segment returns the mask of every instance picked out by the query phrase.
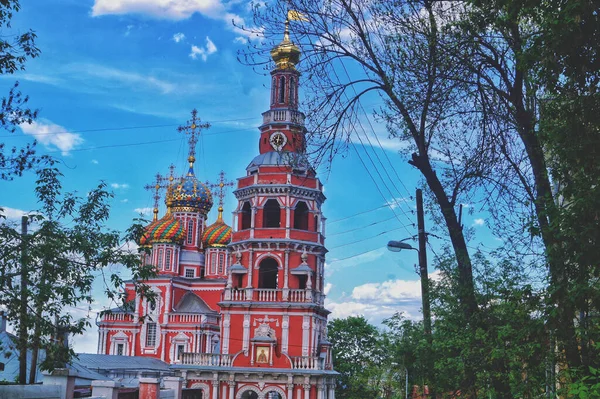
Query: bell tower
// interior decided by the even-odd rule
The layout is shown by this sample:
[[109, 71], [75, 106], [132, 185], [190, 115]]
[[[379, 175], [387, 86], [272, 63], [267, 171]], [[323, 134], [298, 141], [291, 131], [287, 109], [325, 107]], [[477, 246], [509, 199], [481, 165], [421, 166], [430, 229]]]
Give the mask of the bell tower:
[[[322, 185], [305, 155], [305, 136], [304, 114], [298, 110], [298, 82], [300, 74], [295, 67], [300, 57], [300, 50], [290, 41], [286, 22], [285, 39], [270, 52], [276, 67], [271, 72], [272, 79], [270, 109], [263, 113], [263, 123], [260, 127], [259, 155], [248, 164], [246, 176], [239, 178], [235, 195], [239, 203], [234, 213], [234, 229], [229, 247], [233, 255], [221, 306], [222, 317], [221, 336], [222, 354], [236, 354], [234, 366], [297, 370], [314, 370], [317, 374], [332, 369], [330, 347], [326, 339], [326, 328], [328, 312], [324, 307], [324, 268], [326, 249], [324, 245], [324, 218], [321, 211], [325, 198]], [[311, 398], [318, 393], [310, 384], [302, 384], [302, 395], [308, 390]]]
[[262, 114], [264, 123], [260, 126], [261, 133], [259, 145], [260, 155], [271, 151], [305, 153], [305, 148], [304, 134], [305, 136], [304, 114], [298, 111], [298, 93], [300, 73], [295, 67], [300, 58], [300, 49], [290, 41], [287, 22], [283, 41], [271, 50], [271, 56], [275, 63], [275, 67], [271, 72], [271, 84], [270, 109]]

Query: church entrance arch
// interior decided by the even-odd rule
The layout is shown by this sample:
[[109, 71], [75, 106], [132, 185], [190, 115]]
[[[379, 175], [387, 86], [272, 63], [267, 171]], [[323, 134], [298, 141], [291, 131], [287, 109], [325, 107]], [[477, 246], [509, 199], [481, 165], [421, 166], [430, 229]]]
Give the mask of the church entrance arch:
[[259, 288], [268, 289], [276, 289], [277, 287], [278, 263], [275, 259], [267, 257], [260, 262], [259, 267]]
[[242, 394], [241, 399], [258, 399], [259, 397], [257, 393], [252, 391], [247, 391]]

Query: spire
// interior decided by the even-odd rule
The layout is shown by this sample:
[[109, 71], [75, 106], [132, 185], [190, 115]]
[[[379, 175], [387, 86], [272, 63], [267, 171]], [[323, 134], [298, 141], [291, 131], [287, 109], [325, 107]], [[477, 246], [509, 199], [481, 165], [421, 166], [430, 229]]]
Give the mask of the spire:
[[208, 123], [201, 124], [199, 118], [197, 118], [197, 110], [193, 109], [191, 113], [193, 118], [187, 122], [187, 126], [180, 126], [177, 130], [189, 136], [188, 142], [189, 146], [189, 150], [188, 159], [189, 165], [188, 176], [193, 176], [194, 174], [193, 167], [195, 160], [196, 145], [202, 129], [208, 129], [211, 125]]

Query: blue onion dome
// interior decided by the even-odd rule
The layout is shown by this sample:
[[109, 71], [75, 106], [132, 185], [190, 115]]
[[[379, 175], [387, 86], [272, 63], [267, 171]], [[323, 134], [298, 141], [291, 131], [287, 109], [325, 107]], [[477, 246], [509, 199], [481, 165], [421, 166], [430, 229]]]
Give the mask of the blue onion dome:
[[190, 162], [190, 167], [188, 173], [178, 181], [174, 185], [168, 192], [166, 202], [167, 206], [174, 212], [199, 212], [206, 215], [212, 207], [213, 203], [212, 194], [209, 188], [197, 179], [193, 170], [193, 164], [196, 159], [192, 156], [188, 159]]

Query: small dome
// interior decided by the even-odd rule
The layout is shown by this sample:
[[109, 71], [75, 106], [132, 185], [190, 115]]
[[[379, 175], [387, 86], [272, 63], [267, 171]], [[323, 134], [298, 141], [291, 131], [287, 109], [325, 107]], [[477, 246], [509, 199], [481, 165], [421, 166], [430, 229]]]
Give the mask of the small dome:
[[222, 217], [223, 208], [219, 206], [219, 214], [216, 222], [207, 227], [204, 232], [202, 238], [203, 241], [207, 247], [224, 247], [228, 245], [231, 240], [232, 236], [232, 228], [227, 225], [223, 222]]
[[152, 245], [151, 239], [150, 239], [152, 232], [156, 226], [156, 225], [161, 221], [156, 219], [144, 228], [144, 232], [142, 236], [140, 237], [139, 244], [140, 247], [148, 247]]
[[[147, 237], [145, 245], [159, 243], [179, 243], [184, 240], [185, 234], [183, 224], [179, 220], [174, 218], [172, 214], [167, 214], [162, 218], [150, 224], [146, 229], [147, 234], [145, 236]], [[140, 241], [140, 245], [143, 245]]]
[[212, 207], [213, 203], [212, 194], [209, 188], [197, 179], [194, 174], [193, 169], [190, 167], [188, 174], [184, 177], [172, 188], [167, 196], [167, 206], [174, 211], [186, 211], [199, 212], [206, 215]]
[[300, 49], [289, 39], [289, 33], [286, 26], [286, 30], [283, 41], [273, 48], [270, 52], [271, 56], [273, 60], [276, 64], [277, 69], [295, 69], [295, 65], [299, 62], [301, 53]]

